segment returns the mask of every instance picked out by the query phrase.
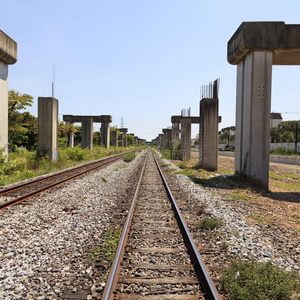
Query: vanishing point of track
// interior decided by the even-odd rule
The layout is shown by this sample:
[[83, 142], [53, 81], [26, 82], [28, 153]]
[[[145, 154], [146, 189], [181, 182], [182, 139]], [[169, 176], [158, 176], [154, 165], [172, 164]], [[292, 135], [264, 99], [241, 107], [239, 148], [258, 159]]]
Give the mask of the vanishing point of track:
[[133, 200], [125, 223], [118, 247], [103, 294], [101, 299], [149, 299], [153, 300], [164, 299], [221, 299], [213, 282], [208, 273], [190, 234], [182, 218], [171, 192], [154, 156], [148, 151]]
[[6, 198], [8, 196], [9, 200], [2, 200], [0, 204], [0, 210], [16, 205], [45, 191], [55, 187], [68, 181], [76, 178], [82, 175], [114, 162], [124, 156], [124, 153], [119, 154], [88, 163], [56, 173], [52, 175], [47, 176], [21, 184], [12, 186], [12, 187], [0, 190], [0, 200], [5, 194]]

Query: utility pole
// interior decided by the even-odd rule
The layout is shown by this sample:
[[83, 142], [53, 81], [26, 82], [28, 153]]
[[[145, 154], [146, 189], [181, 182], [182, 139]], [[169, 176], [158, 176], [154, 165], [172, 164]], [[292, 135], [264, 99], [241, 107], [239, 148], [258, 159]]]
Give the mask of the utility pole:
[[298, 131], [298, 123], [296, 120], [295, 127], [295, 149], [297, 152], [297, 145]]

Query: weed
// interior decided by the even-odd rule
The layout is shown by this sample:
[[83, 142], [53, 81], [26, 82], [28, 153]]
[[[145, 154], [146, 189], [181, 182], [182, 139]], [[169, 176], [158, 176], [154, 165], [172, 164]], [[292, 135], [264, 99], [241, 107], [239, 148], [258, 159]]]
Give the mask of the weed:
[[298, 223], [300, 223], [300, 215], [299, 214], [297, 215], [292, 215], [292, 218]]
[[221, 218], [205, 218], [196, 223], [196, 227], [199, 229], [212, 229], [221, 227], [223, 224], [223, 219]]
[[267, 222], [262, 216], [256, 215], [258, 216], [254, 215], [250, 215], [249, 218], [259, 222], [260, 223], [264, 225], [269, 224], [269, 222]]
[[103, 177], [101, 179], [102, 182], [106, 183], [107, 181], [107, 179]]
[[92, 251], [91, 259], [93, 262], [97, 260], [98, 256], [102, 253], [104, 254], [105, 259], [111, 263], [113, 262], [114, 257], [121, 235], [122, 231], [120, 227], [110, 227], [107, 231], [105, 237], [105, 241], [102, 247], [97, 248]]
[[159, 167], [165, 167], [170, 166], [170, 164], [163, 164]]
[[239, 192], [231, 193], [230, 198], [238, 200], [249, 200], [250, 198], [246, 193], [242, 191], [237, 191]]
[[197, 215], [199, 216], [206, 213], [207, 206], [207, 202], [205, 201], [206, 202], [201, 203], [197, 211]]
[[262, 300], [273, 299], [290, 299], [294, 293], [300, 293], [300, 286], [299, 284], [300, 276], [296, 274], [282, 270], [275, 266], [271, 262], [261, 263], [253, 261], [237, 261], [232, 263], [228, 269], [222, 274], [222, 285], [231, 299], [247, 300], [252, 299], [258, 299]]
[[218, 203], [216, 204], [215, 205], [216, 209], [217, 208], [221, 207], [221, 205], [222, 204]]
[[223, 250], [224, 249], [228, 249], [232, 244], [233, 243], [227, 242], [223, 242], [221, 246]]
[[136, 156], [134, 153], [126, 153], [123, 158], [124, 162], [129, 162], [134, 160]]

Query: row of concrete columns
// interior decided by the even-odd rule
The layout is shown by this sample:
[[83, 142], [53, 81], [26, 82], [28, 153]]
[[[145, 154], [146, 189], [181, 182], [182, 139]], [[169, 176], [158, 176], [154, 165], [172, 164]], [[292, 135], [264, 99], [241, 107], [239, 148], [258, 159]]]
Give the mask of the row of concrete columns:
[[[38, 97], [38, 147], [39, 151], [45, 151], [55, 161], [57, 157], [58, 143], [58, 100], [50, 97]], [[93, 147], [93, 123], [101, 123], [101, 142], [104, 144], [105, 148], [109, 148], [110, 144], [110, 124], [112, 121], [112, 116], [108, 115], [92, 116], [63, 115], [63, 121], [71, 123], [82, 123], [82, 128], [81, 149], [89, 148], [91, 151]], [[112, 131], [112, 146], [119, 147], [127, 147], [127, 128], [118, 129], [121, 133], [118, 140], [117, 135], [117, 131]], [[69, 147], [74, 147], [74, 135], [71, 134]], [[141, 141], [138, 137], [134, 137], [137, 144]]]
[[199, 147], [200, 153], [199, 162], [201, 167], [211, 170], [216, 170], [217, 168], [218, 135], [218, 125], [219, 121], [218, 112], [218, 98], [209, 98], [200, 100], [200, 117], [192, 116], [171, 116], [172, 129], [163, 129], [163, 134], [161, 134], [152, 142], [161, 148], [165, 148], [167, 141], [169, 147], [175, 149], [178, 145], [180, 140], [180, 146], [179, 159], [191, 159], [191, 124], [199, 124]]

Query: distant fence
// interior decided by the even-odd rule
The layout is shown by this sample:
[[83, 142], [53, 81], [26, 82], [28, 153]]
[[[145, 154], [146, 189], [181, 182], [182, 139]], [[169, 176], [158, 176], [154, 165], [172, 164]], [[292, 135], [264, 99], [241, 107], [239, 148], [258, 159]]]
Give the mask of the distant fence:
[[[300, 165], [300, 157], [290, 156], [272, 155], [270, 155], [270, 162], [280, 163], [287, 164], [296, 165]], [[226, 151], [220, 151], [219, 150], [218, 155], [223, 156], [235, 157], [235, 153], [234, 152]]]
[[[279, 148], [293, 149], [291, 150], [295, 149], [295, 144], [294, 142], [284, 143], [276, 142], [278, 143], [270, 143], [270, 149], [275, 149], [281, 147]], [[225, 147], [229, 144], [219, 144], [218, 147], [220, 149], [225, 149]], [[300, 142], [298, 142], [297, 145], [297, 151], [300, 152]], [[228, 145], [232, 146], [233, 145], [234, 147], [234, 143], [231, 143]]]

